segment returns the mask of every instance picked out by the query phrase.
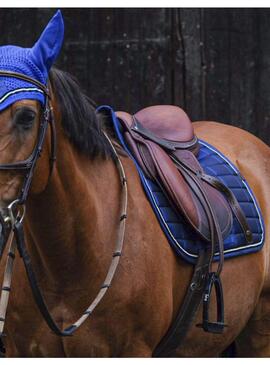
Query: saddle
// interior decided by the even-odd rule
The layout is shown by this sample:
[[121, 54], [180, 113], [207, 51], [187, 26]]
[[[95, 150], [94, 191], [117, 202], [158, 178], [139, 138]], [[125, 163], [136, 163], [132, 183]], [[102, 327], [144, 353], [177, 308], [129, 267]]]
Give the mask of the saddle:
[[175, 210], [184, 216], [187, 221], [206, 242], [213, 240], [213, 228], [210, 223], [209, 208], [214, 218], [214, 224], [218, 226], [223, 239], [228, 235], [232, 227], [232, 211], [234, 211], [242, 226], [248, 231], [245, 223], [245, 219], [238, 204], [225, 187], [211, 177], [206, 175], [196, 158], [199, 151], [199, 144], [191, 122], [186, 113], [179, 107], [167, 105], [146, 107], [134, 115], [124, 112], [116, 112], [123, 129], [123, 135], [131, 153], [146, 176], [155, 181], [161, 188], [168, 198]]

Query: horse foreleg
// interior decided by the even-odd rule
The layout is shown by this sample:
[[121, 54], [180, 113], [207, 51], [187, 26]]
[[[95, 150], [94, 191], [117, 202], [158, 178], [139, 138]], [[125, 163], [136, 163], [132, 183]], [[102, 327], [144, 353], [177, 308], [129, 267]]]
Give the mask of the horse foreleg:
[[236, 348], [237, 356], [242, 357], [270, 357], [270, 292], [261, 295], [257, 306], [252, 316], [244, 329], [241, 333], [236, 340]]

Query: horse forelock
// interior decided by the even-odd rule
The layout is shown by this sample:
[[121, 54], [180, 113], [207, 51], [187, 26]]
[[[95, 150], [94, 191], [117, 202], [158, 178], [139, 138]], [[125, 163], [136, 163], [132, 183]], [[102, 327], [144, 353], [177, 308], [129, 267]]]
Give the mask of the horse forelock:
[[92, 159], [97, 158], [104, 158], [113, 157], [112, 151], [110, 146], [102, 131], [106, 129], [108, 131], [105, 125], [105, 118], [100, 114], [96, 113], [96, 103], [84, 94], [75, 78], [68, 73], [53, 67], [50, 72], [49, 77], [52, 92], [55, 97], [55, 101], [61, 117], [61, 123], [65, 134], [71, 143], [78, 151], [87, 155]]

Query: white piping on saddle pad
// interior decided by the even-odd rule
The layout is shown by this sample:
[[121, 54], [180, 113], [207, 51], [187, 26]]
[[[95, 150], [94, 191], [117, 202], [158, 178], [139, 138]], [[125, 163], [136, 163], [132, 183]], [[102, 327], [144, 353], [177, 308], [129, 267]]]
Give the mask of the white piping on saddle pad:
[[[264, 231], [264, 227], [263, 223], [261, 219], [261, 214], [257, 204], [257, 202], [251, 190], [243, 178], [241, 179], [247, 190], [253, 202], [258, 215], [262, 231], [262, 237], [260, 241], [254, 244], [244, 244], [244, 246], [239, 246], [235, 248], [224, 250], [224, 254], [236, 251], [240, 251], [244, 249], [255, 247], [261, 245], [264, 240], [265, 233]], [[162, 214], [158, 206], [155, 196], [154, 196], [150, 187], [146, 179], [143, 179], [150, 193], [156, 208], [161, 218], [163, 223], [174, 242], [181, 251], [188, 256], [193, 258], [197, 258], [198, 256], [187, 251], [183, 248], [175, 238], [165, 220], [164, 219]], [[239, 177], [239, 172], [231, 162], [223, 155], [206, 143], [200, 140], [199, 143], [203, 145], [220, 156], [222, 159], [226, 161], [233, 170]], [[219, 253], [218, 252], [214, 254], [216, 257]]]

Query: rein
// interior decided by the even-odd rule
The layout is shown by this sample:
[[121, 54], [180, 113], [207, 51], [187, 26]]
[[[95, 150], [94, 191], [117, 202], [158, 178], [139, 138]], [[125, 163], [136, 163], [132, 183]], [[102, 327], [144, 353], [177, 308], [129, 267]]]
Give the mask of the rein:
[[0, 260], [6, 243], [10, 243], [7, 258], [0, 301], [0, 357], [4, 357], [6, 351], [3, 342], [5, 320], [9, 298], [14, 260], [17, 247], [20, 257], [22, 258], [32, 293], [39, 310], [50, 329], [58, 336], [71, 336], [84, 322], [92, 313], [104, 296], [112, 282], [122, 254], [125, 230], [125, 224], [127, 216], [127, 202], [128, 198], [127, 185], [127, 181], [124, 169], [120, 159], [109, 137], [103, 132], [111, 147], [116, 159], [116, 166], [118, 170], [121, 182], [122, 189], [121, 196], [121, 212], [118, 232], [111, 263], [104, 281], [98, 293], [93, 301], [88, 307], [77, 321], [63, 330], [58, 327], [51, 315], [39, 287], [25, 243], [23, 224], [25, 213], [25, 204], [33, 177], [34, 170], [38, 159], [41, 155], [48, 126], [50, 124], [51, 132], [51, 146], [50, 169], [50, 175], [52, 174], [54, 163], [56, 159], [56, 136], [55, 125], [50, 99], [49, 91], [46, 86], [36, 80], [19, 73], [2, 70], [0, 70], [0, 76], [9, 77], [14, 77], [26, 81], [35, 85], [42, 90], [45, 96], [45, 104], [42, 117], [40, 123], [37, 143], [32, 153], [26, 160], [8, 164], [0, 164], [0, 170], [21, 170], [25, 171], [24, 181], [18, 198], [13, 201], [7, 208], [7, 214], [0, 216], [4, 231], [9, 229], [9, 233], [0, 255]]

